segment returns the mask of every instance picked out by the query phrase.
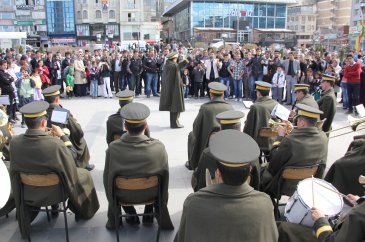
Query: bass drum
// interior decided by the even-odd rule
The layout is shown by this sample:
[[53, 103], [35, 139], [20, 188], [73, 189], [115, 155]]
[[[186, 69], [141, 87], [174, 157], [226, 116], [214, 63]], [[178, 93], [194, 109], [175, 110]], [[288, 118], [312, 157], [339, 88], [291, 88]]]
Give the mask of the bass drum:
[[11, 183], [8, 168], [5, 163], [0, 161], [0, 185], [1, 183], [0, 190], [0, 216], [2, 216], [6, 215], [12, 211], [15, 208], [15, 204], [11, 189]]

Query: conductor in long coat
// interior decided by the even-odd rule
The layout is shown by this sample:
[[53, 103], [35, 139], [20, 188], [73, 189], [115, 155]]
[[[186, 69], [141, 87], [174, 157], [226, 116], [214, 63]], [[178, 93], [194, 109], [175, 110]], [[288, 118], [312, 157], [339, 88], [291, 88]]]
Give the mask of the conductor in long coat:
[[321, 88], [323, 89], [320, 100], [318, 100], [318, 103], [319, 109], [324, 112], [321, 116], [321, 120], [326, 119], [324, 123], [322, 128], [324, 132], [327, 132], [331, 130], [332, 122], [333, 122], [336, 111], [336, 107], [337, 103], [336, 98], [333, 87], [335, 82], [335, 77], [333, 77], [329, 75], [323, 75], [321, 84]]
[[177, 63], [178, 54], [175, 51], [167, 56], [167, 59], [163, 69], [161, 81], [161, 93], [159, 109], [161, 111], [170, 111], [170, 128], [183, 128], [184, 126], [179, 123], [179, 119], [180, 113], [185, 111], [184, 95], [183, 90], [183, 85], [181, 75], [181, 69], [185, 63], [187, 62], [183, 61], [178, 64]]
[[25, 133], [14, 137], [10, 144], [10, 157], [11, 161], [10, 168], [11, 180], [17, 211], [19, 225], [22, 236], [26, 237], [30, 222], [36, 217], [29, 209], [41, 203], [51, 203], [55, 204], [59, 201], [54, 201], [56, 196], [51, 196], [57, 191], [58, 187], [54, 186], [47, 188], [47, 192], [41, 193], [34, 193], [33, 188], [25, 185], [24, 194], [30, 207], [26, 206], [25, 213], [22, 212], [20, 208], [20, 182], [17, 175], [18, 172], [30, 173], [49, 172], [55, 172], [64, 177], [65, 182], [64, 186], [69, 199], [68, 205], [71, 211], [75, 213], [76, 219], [91, 219], [99, 208], [99, 203], [93, 181], [89, 171], [83, 168], [77, 168], [72, 154], [70, 149], [72, 145], [69, 139], [58, 126], [53, 125], [52, 128], [57, 138], [48, 135], [45, 131], [47, 124], [46, 111], [49, 105], [48, 102], [40, 101], [27, 104], [19, 110], [24, 114], [26, 124], [28, 128]]

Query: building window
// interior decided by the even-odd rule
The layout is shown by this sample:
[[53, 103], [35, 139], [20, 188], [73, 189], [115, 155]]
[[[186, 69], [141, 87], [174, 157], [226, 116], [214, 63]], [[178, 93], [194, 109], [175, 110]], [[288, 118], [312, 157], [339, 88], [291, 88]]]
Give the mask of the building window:
[[295, 21], [298, 22], [299, 20], [299, 18], [297, 17], [295, 17]]
[[357, 26], [357, 21], [353, 21], [353, 26]]
[[88, 17], [88, 12], [85, 10], [84, 9], [82, 16], [83, 19], [87, 19]]
[[135, 9], [135, 0], [127, 0], [127, 8], [130, 9]]
[[3, 0], [1, 1], [0, 2], [3, 6], [4, 5], [8, 6], [12, 4], [12, 0]]
[[9, 20], [11, 19], [15, 19], [15, 14], [10, 12], [0, 12], [0, 19], [5, 19]]
[[301, 31], [304, 32], [305, 32], [305, 26], [303, 24], [301, 27]]
[[81, 11], [77, 11], [77, 15], [76, 13], [77, 19], [81, 19], [82, 15], [81, 16]]
[[[75, 20], [74, 1], [47, 1], [46, 9], [47, 19], [47, 30], [49, 35], [54, 35], [75, 34]], [[76, 12], [76, 17], [81, 18], [81, 13]]]
[[115, 11], [114, 10], [110, 10], [109, 13], [109, 18], [115, 18]]
[[98, 9], [95, 13], [95, 17], [97, 18], [101, 18], [101, 11], [99, 10]]
[[302, 22], [305, 23], [306, 21], [306, 17], [304, 16], [302, 16]]
[[135, 13], [128, 13], [128, 22], [135, 22], [136, 21], [135, 18]]
[[89, 25], [78, 25], [76, 26], [77, 36], [89, 36], [90, 34]]

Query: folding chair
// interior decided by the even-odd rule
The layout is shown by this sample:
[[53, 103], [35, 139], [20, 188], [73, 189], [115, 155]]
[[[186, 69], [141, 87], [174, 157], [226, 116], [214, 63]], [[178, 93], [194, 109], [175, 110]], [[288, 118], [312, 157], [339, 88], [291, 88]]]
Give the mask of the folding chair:
[[[115, 222], [117, 241], [119, 242], [119, 219], [121, 217], [144, 216], [154, 216], [160, 219], [161, 217], [162, 204], [161, 191], [162, 191], [161, 184], [161, 179], [159, 175], [153, 175], [155, 176], [132, 178], [128, 178], [120, 176], [115, 177], [113, 192], [113, 203], [115, 214]], [[157, 214], [155, 206], [152, 213], [147, 213], [127, 214], [123, 215], [120, 206], [150, 205], [154, 205], [157, 201], [158, 207], [158, 212]], [[128, 192], [129, 194], [132, 192], [139, 192], [148, 189], [153, 189], [157, 193], [153, 194], [147, 196], [149, 197], [139, 199], [140, 201], [135, 202], [130, 200], [126, 201], [123, 197], [123, 192]], [[158, 223], [158, 229], [157, 234], [156, 241], [159, 241], [160, 230], [160, 226]], [[119, 216], [119, 212], [121, 212], [120, 217]]]
[[[62, 209], [52, 210], [53, 211], [63, 212], [64, 214], [65, 229], [66, 235], [66, 241], [69, 242], [68, 226], [67, 219], [67, 212], [68, 206], [66, 206], [66, 202], [67, 198], [64, 186], [64, 181], [61, 174], [56, 173], [52, 172], [32, 174], [19, 172], [18, 174], [18, 178], [20, 182], [20, 191], [21, 195], [20, 202], [20, 208], [24, 215], [25, 212], [25, 207], [27, 199], [25, 196], [24, 191], [26, 187], [32, 187], [32, 194], [44, 193], [46, 188], [54, 186], [59, 186], [58, 194], [48, 194], [56, 198], [51, 204], [47, 204], [40, 202], [35, 201], [30, 205], [34, 207], [39, 207], [41, 208], [32, 211], [46, 212], [48, 221], [50, 221], [49, 211], [48, 206], [50, 206], [58, 203], [62, 203]], [[31, 241], [30, 235], [30, 231], [28, 231], [28, 241]], [[43, 209], [40, 207], [46, 207]]]

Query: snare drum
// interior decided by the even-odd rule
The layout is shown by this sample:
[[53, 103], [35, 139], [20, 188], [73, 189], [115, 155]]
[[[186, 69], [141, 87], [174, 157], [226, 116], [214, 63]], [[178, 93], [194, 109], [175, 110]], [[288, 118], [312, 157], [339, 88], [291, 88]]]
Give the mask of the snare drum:
[[[305, 226], [312, 227], [314, 223], [311, 218], [311, 214], [310, 210], [313, 206], [313, 195], [314, 193], [314, 203], [315, 207], [319, 209], [329, 218], [333, 217], [340, 213], [343, 207], [343, 200], [341, 196], [337, 194], [337, 190], [334, 186], [327, 182], [323, 180], [315, 178], [308, 178], [298, 183], [297, 189], [286, 205], [284, 215], [287, 221], [293, 223], [300, 224]], [[312, 183], [313, 185], [313, 193], [312, 191]], [[327, 189], [321, 186], [327, 187]]]
[[4, 207], [8, 201], [9, 197], [11, 193], [11, 183], [9, 173], [7, 168], [2, 160], [0, 160], [0, 185], [1, 183], [0, 190], [0, 209]]

